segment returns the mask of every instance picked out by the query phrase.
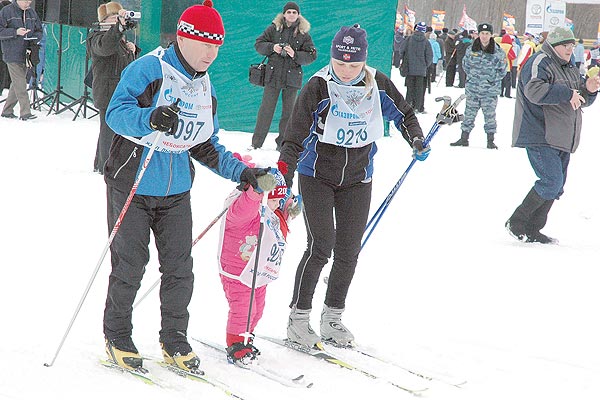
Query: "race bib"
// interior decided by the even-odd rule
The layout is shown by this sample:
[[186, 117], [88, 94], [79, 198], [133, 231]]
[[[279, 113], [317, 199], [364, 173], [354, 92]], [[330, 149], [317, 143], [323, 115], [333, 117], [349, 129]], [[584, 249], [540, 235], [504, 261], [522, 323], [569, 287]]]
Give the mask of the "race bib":
[[168, 135], [157, 131], [140, 139], [128, 137], [128, 139], [147, 147], [151, 147], [157, 135], [162, 134], [162, 140], [157, 144], [156, 151], [176, 153], [181, 153], [188, 150], [192, 147], [208, 140], [214, 132], [211, 87], [208, 72], [202, 78], [190, 79], [172, 66], [163, 61], [164, 49], [158, 48], [152, 54], [160, 60], [163, 76], [162, 84], [159, 93], [156, 106], [169, 105], [179, 98], [181, 101], [177, 104], [180, 108], [177, 131]]

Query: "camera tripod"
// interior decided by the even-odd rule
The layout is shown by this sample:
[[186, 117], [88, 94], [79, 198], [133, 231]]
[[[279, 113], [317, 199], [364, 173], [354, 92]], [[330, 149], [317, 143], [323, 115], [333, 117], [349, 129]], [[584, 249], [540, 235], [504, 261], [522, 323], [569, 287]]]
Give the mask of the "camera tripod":
[[[75, 121], [81, 111], [83, 118], [90, 118], [90, 119], [99, 114], [99, 110], [88, 104], [91, 100], [90, 94], [88, 86], [84, 82], [84, 90], [82, 95], [79, 99], [75, 100], [63, 108], [57, 111], [56, 114], [59, 114], [67, 110], [73, 111], [73, 108], [78, 105], [78, 107], [73, 118], [73, 121]], [[89, 71], [89, 56], [86, 50], [85, 63], [85, 72], [84, 76], [87, 76]], [[94, 113], [88, 117], [88, 108]], [[89, 28], [88, 33], [89, 35]]]
[[67, 97], [74, 101], [76, 99], [62, 90], [61, 81], [61, 66], [63, 47], [62, 49], [63, 29], [63, 25], [59, 23], [59, 34], [57, 54], [57, 82], [56, 87], [54, 91], [38, 99], [32, 104], [33, 109], [43, 103], [47, 104], [52, 98], [49, 109], [48, 116], [53, 110], [55, 113], [59, 113], [59, 109], [60, 105], [64, 105], [60, 100], [60, 96], [62, 95]]

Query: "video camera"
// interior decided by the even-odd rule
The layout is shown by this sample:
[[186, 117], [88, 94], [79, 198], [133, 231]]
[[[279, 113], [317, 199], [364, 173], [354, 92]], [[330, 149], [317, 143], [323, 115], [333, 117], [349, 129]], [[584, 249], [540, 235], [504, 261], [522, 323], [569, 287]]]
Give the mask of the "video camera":
[[141, 20], [141, 12], [130, 11], [126, 11], [125, 19]]
[[126, 11], [124, 29], [126, 30], [135, 29], [139, 20], [141, 19], [141, 12], [130, 11]]

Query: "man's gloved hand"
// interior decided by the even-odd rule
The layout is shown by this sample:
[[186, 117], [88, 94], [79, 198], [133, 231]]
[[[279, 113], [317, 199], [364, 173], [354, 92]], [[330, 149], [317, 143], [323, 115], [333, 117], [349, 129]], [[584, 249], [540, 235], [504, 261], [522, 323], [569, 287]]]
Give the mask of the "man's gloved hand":
[[150, 127], [154, 130], [156, 130], [172, 134], [176, 132], [178, 124], [179, 118], [178, 113], [180, 109], [177, 105], [180, 100], [179, 97], [174, 103], [168, 106], [160, 106], [155, 109], [151, 114], [150, 119]]
[[259, 185], [257, 178], [266, 175], [270, 170], [270, 168], [247, 168], [242, 171], [240, 178], [240, 184], [237, 188], [241, 191], [247, 190], [250, 185], [252, 188], [260, 190]]
[[257, 193], [270, 192], [276, 188], [277, 182], [274, 175], [270, 173], [266, 173], [268, 174], [261, 175], [256, 178], [257, 182], [258, 182], [258, 186], [255, 190]]
[[419, 161], [424, 161], [428, 156], [431, 150], [429, 146], [425, 147], [424, 148], [423, 140], [420, 138], [415, 138], [412, 143], [413, 151], [413, 158], [414, 158]]

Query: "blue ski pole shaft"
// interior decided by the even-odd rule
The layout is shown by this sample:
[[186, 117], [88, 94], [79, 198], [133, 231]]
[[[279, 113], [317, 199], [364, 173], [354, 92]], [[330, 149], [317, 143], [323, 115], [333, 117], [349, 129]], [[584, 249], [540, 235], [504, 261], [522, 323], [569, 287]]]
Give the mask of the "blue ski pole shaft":
[[[413, 159], [411, 163], [408, 168], [400, 179], [392, 189], [386, 198], [382, 203], [378, 209], [371, 218], [366, 226], [365, 231], [369, 229], [370, 225], [375, 221], [378, 215], [382, 212], [385, 207], [385, 205], [389, 203], [399, 188], [406, 175], [411, 168], [414, 164], [416, 160]], [[424, 146], [427, 146], [439, 128], [439, 125], [436, 123], [431, 129], [424, 141]], [[432, 130], [435, 129], [435, 131]]]
[[[365, 231], [367, 235], [361, 245], [361, 250], [365, 245], [379, 222], [379, 221], [407, 176], [410, 171], [416, 162], [416, 159], [413, 159], [401, 177], [384, 200], [378, 209], [371, 218], [367, 224]], [[431, 129], [424, 141], [424, 146], [426, 147], [439, 129], [440, 125], [436, 122]]]
[[[423, 143], [425, 147], [428, 146], [440, 127], [440, 123], [450, 123], [455, 122], [452, 117], [459, 103], [466, 97], [463, 93], [453, 104], [449, 96], [440, 97], [435, 99], [437, 101], [444, 101], [444, 106], [436, 118], [436, 122], [432, 126]], [[379, 221], [402, 184], [408, 173], [410, 171], [416, 160], [413, 159], [407, 169], [371, 218], [368, 222], [365, 229], [366, 236], [361, 245], [361, 250], [365, 245]], [[447, 121], [448, 117], [451, 121]]]

